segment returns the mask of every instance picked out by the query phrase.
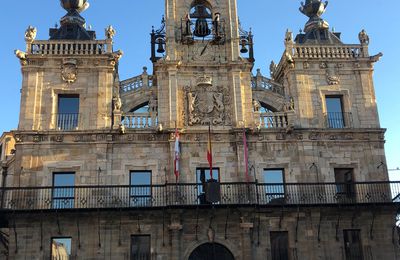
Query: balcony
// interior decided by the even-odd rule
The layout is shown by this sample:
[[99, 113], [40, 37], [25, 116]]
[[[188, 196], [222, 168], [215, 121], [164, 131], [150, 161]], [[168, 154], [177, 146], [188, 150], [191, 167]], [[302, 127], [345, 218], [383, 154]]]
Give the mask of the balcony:
[[174, 208], [191, 207], [206, 207], [211, 205], [216, 207], [237, 206], [281, 207], [353, 205], [365, 205], [378, 204], [393, 205], [400, 203], [398, 199], [400, 192], [400, 182], [367, 182], [363, 183], [348, 183], [344, 184], [332, 183], [273, 184], [261, 183], [218, 183], [218, 194], [214, 194], [210, 197], [218, 198], [216, 202], [210, 203], [204, 199], [210, 196], [201, 192], [204, 184], [172, 184], [128, 186], [85, 186], [63, 187], [35, 187], [5, 188], [1, 190], [1, 211], [21, 211], [72, 210], [117, 209], [147, 208], [152, 209], [168, 207]]
[[65, 131], [77, 130], [79, 123], [79, 114], [75, 113], [61, 113], [57, 114], [57, 129]]
[[352, 113], [346, 112], [327, 112], [329, 113], [325, 113], [325, 123], [327, 128], [336, 129], [348, 128], [352, 128], [353, 126], [353, 122]]

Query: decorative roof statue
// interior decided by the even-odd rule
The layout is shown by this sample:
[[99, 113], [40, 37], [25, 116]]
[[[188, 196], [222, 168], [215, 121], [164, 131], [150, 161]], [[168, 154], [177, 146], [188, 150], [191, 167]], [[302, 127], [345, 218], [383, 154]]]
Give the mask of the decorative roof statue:
[[30, 26], [26, 29], [25, 34], [25, 41], [29, 43], [31, 43], [35, 40], [37, 33], [37, 29], [34, 27]]
[[114, 35], [115, 37], [116, 31], [113, 27], [114, 26], [110, 25], [105, 29], [105, 35], [107, 39], [113, 39]]
[[370, 40], [368, 35], [364, 29], [359, 33], [359, 36], [358, 34], [359, 40], [361, 45], [369, 45]]
[[329, 24], [321, 18], [320, 18], [325, 11], [328, 5], [328, 2], [323, 3], [322, 0], [306, 0], [305, 5], [302, 1], [301, 5], [300, 10], [302, 13], [310, 18], [306, 25], [304, 30], [306, 33], [315, 29], [327, 29], [329, 28]]

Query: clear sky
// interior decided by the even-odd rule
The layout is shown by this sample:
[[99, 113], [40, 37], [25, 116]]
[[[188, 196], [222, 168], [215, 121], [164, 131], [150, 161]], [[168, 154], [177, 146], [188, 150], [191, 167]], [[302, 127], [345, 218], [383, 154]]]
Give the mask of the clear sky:
[[[388, 168], [395, 168], [400, 167], [400, 53], [400, 35], [399, 0], [330, 0], [327, 12], [324, 17], [337, 32], [342, 32], [342, 40], [346, 43], [358, 43], [358, 32], [364, 28], [370, 36], [370, 55], [384, 52], [384, 57], [376, 64], [374, 78], [381, 124], [383, 128], [387, 128], [386, 139], [386, 152], [388, 163]], [[2, 14], [0, 18], [0, 23], [2, 28], [0, 46], [0, 86], [1, 90], [0, 111], [0, 132], [17, 128], [19, 111], [21, 80], [20, 64], [13, 54], [14, 49], [25, 50], [24, 33], [29, 24], [38, 28], [38, 34], [37, 39], [48, 39], [48, 29], [54, 26], [65, 13], [59, 4], [59, 0], [20, 0], [18, 1], [2, 1]], [[97, 31], [98, 38], [104, 38], [104, 28], [111, 23], [117, 31], [115, 39], [115, 48], [123, 50], [125, 54], [121, 61], [120, 68], [120, 78], [125, 79], [140, 74], [143, 66], [147, 66], [151, 71], [149, 36], [152, 25], [158, 27], [164, 11], [164, 0], [148, 0], [144, 1], [132, 0], [90, 0], [91, 7], [83, 14], [91, 28]], [[270, 60], [278, 62], [283, 51], [283, 45], [284, 33], [288, 27], [296, 33], [302, 28], [308, 19], [298, 11], [300, 0], [238, 0], [239, 15], [244, 29], [252, 27], [255, 37], [255, 44], [256, 68], [261, 68], [264, 74], [268, 75]], [[400, 179], [400, 171], [392, 171], [392, 179]]]

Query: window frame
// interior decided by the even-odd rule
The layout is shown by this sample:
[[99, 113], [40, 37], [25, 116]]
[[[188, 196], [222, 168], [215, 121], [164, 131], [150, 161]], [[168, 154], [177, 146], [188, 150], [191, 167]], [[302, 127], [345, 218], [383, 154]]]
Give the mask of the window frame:
[[[75, 172], [69, 171], [71, 172], [53, 172], [52, 175], [52, 188], [51, 195], [52, 201], [52, 208], [55, 209], [73, 209], [75, 206], [75, 196], [76, 180], [75, 175], [76, 177], [76, 172]], [[62, 175], [71, 175], [73, 176], [74, 184], [73, 186], [55, 186], [56, 176], [60, 176]], [[62, 189], [64, 194], [65, 193], [69, 193], [71, 189], [72, 191], [72, 196], [64, 196], [66, 197], [54, 195], [56, 191], [57, 193], [57, 189]], [[63, 206], [63, 200], [67, 201], [68, 205], [65, 202]], [[71, 188], [62, 188], [64, 187], [73, 187]]]
[[53, 260], [53, 249], [52, 244], [53, 246], [53, 241], [57, 239], [69, 239], [70, 241], [70, 247], [69, 258], [72, 258], [72, 254], [73, 250], [72, 249], [73, 243], [72, 243], [73, 241], [71, 236], [59, 236], [55, 237], [51, 237], [50, 242], [50, 260]]
[[[75, 130], [79, 128], [79, 122], [81, 105], [81, 101], [80, 94], [72, 93], [59, 93], [58, 95], [57, 93], [56, 119], [56, 128], [64, 131]], [[60, 100], [64, 98], [65, 99], [77, 99], [77, 107], [75, 107], [77, 111], [74, 113], [61, 113], [60, 108]]]
[[[208, 167], [197, 167], [195, 172], [196, 176], [197, 199], [197, 204], [208, 204], [210, 203], [206, 201], [206, 184], [208, 180], [211, 180], [210, 168]], [[218, 167], [213, 167], [213, 176], [215, 171], [217, 171], [217, 178], [213, 178], [219, 183], [220, 183], [220, 168]], [[204, 173], [205, 175], [205, 179], [204, 184], [201, 180], [201, 174]], [[207, 171], [210, 178], [207, 178]]]
[[[342, 129], [347, 127], [348, 125], [346, 118], [344, 102], [344, 96], [340, 94], [326, 94], [325, 96], [326, 116], [326, 123], [328, 128], [335, 129]], [[338, 99], [340, 103], [340, 110], [339, 112], [333, 111], [329, 111], [328, 108], [328, 100], [332, 99], [330, 100], [337, 99]]]
[[[265, 189], [265, 197], [267, 202], [270, 203], [278, 202], [283, 201], [283, 203], [286, 199], [286, 196], [287, 192], [285, 182], [286, 184], [285, 168], [264, 168], [262, 174], [263, 181]], [[282, 176], [282, 183], [271, 183], [266, 182], [266, 175], [268, 171], [280, 171]], [[283, 192], [267, 192], [270, 185], [273, 190], [278, 190], [281, 188]]]
[[[271, 260], [289, 260], [289, 248], [290, 250], [289, 243], [289, 232], [287, 231], [270, 231], [270, 240], [271, 256]], [[286, 238], [285, 241], [285, 247], [286, 249], [285, 256], [281, 256], [281, 254], [283, 250], [281, 248], [279, 251], [278, 255], [275, 255], [274, 251], [275, 252], [276, 252], [273, 247], [274, 245], [273, 241], [274, 235], [278, 235], [279, 234], [284, 234]]]
[[[363, 249], [362, 242], [361, 229], [344, 229], [343, 232], [343, 240], [344, 246], [345, 256], [344, 256], [346, 260], [355, 260], [364, 259]], [[357, 233], [358, 241], [358, 251], [356, 255], [357, 256], [352, 255], [352, 251], [349, 251], [350, 243], [353, 241], [345, 241], [347, 240], [345, 239], [350, 237], [354, 238], [355, 231]], [[348, 234], [350, 235], [346, 235], [346, 233]]]
[[[148, 252], [146, 249], [147, 257], [145, 257], [149, 260], [151, 259], [151, 235], [149, 234], [133, 234], [131, 235], [130, 248], [130, 258], [131, 260], [135, 260], [138, 258], [134, 258], [133, 249], [133, 238], [137, 237], [142, 238], [148, 238]], [[140, 257], [139, 257], [139, 259], [145, 259]], [[141, 249], [137, 250], [140, 251], [140, 250]], [[139, 253], [140, 255], [140, 252]]]
[[[144, 206], [146, 207], [151, 206], [153, 194], [152, 193], [152, 171], [150, 170], [132, 170], [130, 171], [129, 172], [129, 202], [130, 206], [135, 206], [137, 207]], [[136, 185], [132, 184], [133, 174], [144, 173], [149, 174], [149, 180], [150, 180], [149, 184], [138, 184]], [[149, 194], [134, 194], [137, 192], [131, 192], [133, 191], [139, 191], [139, 193], [142, 193], [142, 191], [148, 191]], [[138, 190], [135, 189], [138, 188]]]
[[[349, 199], [355, 199], [356, 197], [356, 191], [354, 175], [354, 168], [345, 168], [335, 167], [334, 170], [334, 174], [336, 189], [336, 195], [338, 195], [341, 199], [341, 197]], [[352, 174], [349, 176], [351, 176], [350, 180], [346, 180], [346, 177], [348, 173]], [[343, 175], [344, 176], [339, 176], [339, 175]], [[344, 171], [348, 171], [347, 173]]]

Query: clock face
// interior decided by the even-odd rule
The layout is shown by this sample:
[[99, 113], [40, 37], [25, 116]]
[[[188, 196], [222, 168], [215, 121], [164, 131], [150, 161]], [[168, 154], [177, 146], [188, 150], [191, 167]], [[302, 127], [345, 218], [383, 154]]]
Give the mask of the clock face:
[[192, 59], [195, 61], [214, 61], [215, 59], [215, 46], [207, 42], [202, 42], [204, 43], [195, 43], [193, 46], [192, 55]]

